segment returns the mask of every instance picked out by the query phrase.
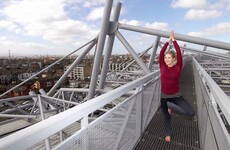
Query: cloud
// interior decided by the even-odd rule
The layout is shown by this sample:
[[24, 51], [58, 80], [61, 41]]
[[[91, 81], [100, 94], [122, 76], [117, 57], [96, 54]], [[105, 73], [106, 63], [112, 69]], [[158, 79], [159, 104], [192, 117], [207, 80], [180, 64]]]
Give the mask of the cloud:
[[230, 22], [222, 22], [224, 23], [220, 23], [214, 26], [207, 29], [207, 31], [213, 33], [217, 34], [224, 33], [230, 33]]
[[142, 22], [137, 20], [129, 20], [123, 19], [119, 21], [119, 22], [130, 25], [139, 26], [143, 23]]
[[3, 20], [1, 20], [0, 23], [0, 28], [5, 28], [9, 31], [13, 31], [17, 29], [17, 26], [13, 23], [9, 21]]
[[167, 23], [159, 22], [156, 22], [152, 23], [147, 23], [144, 25], [145, 27], [155, 29], [167, 31], [169, 30], [168, 24]]
[[65, 42], [71, 44], [77, 39], [74, 37], [81, 35], [88, 37], [88, 39], [92, 39], [97, 34], [98, 30], [97, 28], [92, 29], [87, 23], [79, 20], [74, 20], [68, 17], [67, 12], [64, 10], [68, 3], [71, 3], [71, 0], [66, 1], [62, 0], [49, 1], [43, 0], [24, 0], [20, 1], [10, 1], [6, 6], [2, 8], [1, 13], [4, 17], [0, 22], [0, 27], [3, 27], [7, 29], [18, 34], [21, 34], [25, 36], [40, 37], [44, 40], [50, 41], [57, 44], [61, 42], [61, 43]]
[[45, 52], [51, 50], [55, 51], [53, 47], [52, 49], [52, 46], [48, 46], [43, 44], [28, 42], [19, 42], [11, 40], [6, 37], [2, 36], [1, 38], [0, 36], [0, 40], [1, 46], [0, 44], [1, 53], [8, 53], [8, 50], [10, 50], [12, 54], [13, 55], [21, 53], [22, 54], [38, 54], [42, 52], [43, 51]]
[[228, 5], [228, 9], [230, 10], [230, 2]]
[[211, 35], [210, 33], [204, 32], [189, 32], [188, 35], [193, 36], [199, 37], [203, 37]]
[[230, 1], [228, 0], [220, 0], [215, 3], [211, 4], [210, 4], [209, 8], [212, 9], [217, 9], [221, 10], [225, 9], [229, 9], [230, 3]]
[[[99, 7], [92, 9], [90, 13], [86, 16], [86, 20], [91, 21], [99, 21], [97, 20], [102, 19], [104, 12], [105, 7], [103, 6], [101, 7]], [[112, 12], [111, 12], [110, 16], [114, 16], [114, 8], [112, 8]], [[121, 8], [121, 10], [120, 15], [124, 13], [125, 12], [124, 8]]]
[[1, 37], [0, 41], [1, 45], [0, 44], [1, 53], [7, 53], [9, 48], [13, 53], [38, 54], [59, 54], [68, 53], [81, 46], [96, 37], [99, 31], [99, 27], [95, 24], [89, 24], [83, 20], [78, 19], [71, 13], [78, 11], [82, 8], [82, 4], [86, 2], [83, 0], [64, 0], [47, 1], [45, 0], [19, 0], [12, 0], [1, 6], [0, 14], [1, 12], [0, 29], [5, 29], [8, 31], [6, 34], [8, 38]]
[[230, 34], [230, 22], [222, 22], [224, 23], [220, 23], [208, 28], [203, 31], [199, 32], [192, 32], [188, 33], [188, 35], [200, 37], [210, 36], [214, 35], [223, 34]]
[[4, 36], [0, 36], [0, 40], [1, 42], [6, 40], [7, 38]]
[[172, 7], [175, 8], [204, 8], [207, 4], [206, 0], [173, 0], [171, 4]]
[[142, 26], [148, 28], [162, 30], [169, 30], [168, 24], [163, 22], [154, 22], [152, 23], [146, 22], [135, 20], [127, 20], [124, 19], [119, 21], [119, 22], [126, 24], [137, 26]]
[[64, 19], [66, 17], [66, 13], [64, 11], [64, 4], [61, 0], [53, 1], [46, 1], [42, 0], [40, 1], [36, 0], [32, 1], [26, 0], [22, 0], [24, 1], [14, 1], [7, 6], [3, 9], [3, 13], [7, 16], [8, 19], [14, 22], [20, 23], [20, 24], [24, 25], [28, 23], [35, 22], [49, 22], [51, 21]]
[[212, 18], [216, 18], [220, 16], [221, 16], [222, 13], [220, 11], [214, 10], [210, 10], [196, 9], [192, 9], [188, 11], [185, 15], [185, 19], [190, 20], [203, 20]]
[[225, 4], [221, 2], [216, 3], [212, 4], [209, 6], [209, 9], [220, 9], [224, 8]]
[[104, 9], [104, 7], [100, 7], [93, 9], [86, 17], [87, 20], [94, 21], [102, 18]]
[[105, 3], [105, 0], [87, 0], [86, 2], [85, 0], [83, 6], [85, 7], [89, 7], [89, 8], [97, 6], [101, 6], [100, 5]]
[[[82, 2], [84, 7], [89, 7], [89, 8], [93, 7], [97, 7], [105, 4], [106, 2], [106, 0], [86, 0], [88, 1], [84, 0], [78, 0], [76, 1], [81, 1]], [[114, 3], [125, 1], [123, 0], [114, 0]]]

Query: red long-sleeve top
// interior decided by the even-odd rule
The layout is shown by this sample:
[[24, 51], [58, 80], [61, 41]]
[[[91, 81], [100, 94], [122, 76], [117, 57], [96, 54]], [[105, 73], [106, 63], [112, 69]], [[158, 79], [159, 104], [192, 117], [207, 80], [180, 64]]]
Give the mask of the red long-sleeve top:
[[169, 44], [168, 42], [165, 43], [160, 52], [159, 59], [160, 70], [161, 76], [161, 92], [165, 94], [171, 95], [175, 94], [179, 92], [179, 81], [180, 75], [182, 68], [183, 63], [182, 58], [181, 51], [179, 46], [176, 41], [173, 41], [173, 44], [176, 51], [176, 56], [177, 60], [176, 64], [172, 67], [168, 67], [165, 63], [164, 58], [164, 54], [166, 49]]

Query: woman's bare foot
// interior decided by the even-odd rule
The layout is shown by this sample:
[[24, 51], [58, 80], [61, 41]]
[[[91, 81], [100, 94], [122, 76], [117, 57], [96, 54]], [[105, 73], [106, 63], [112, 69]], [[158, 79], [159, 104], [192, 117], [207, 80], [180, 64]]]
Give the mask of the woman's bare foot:
[[165, 139], [166, 142], [170, 142], [171, 141], [171, 137], [170, 136], [166, 136]]
[[168, 109], [168, 113], [171, 114], [172, 113], [172, 109]]

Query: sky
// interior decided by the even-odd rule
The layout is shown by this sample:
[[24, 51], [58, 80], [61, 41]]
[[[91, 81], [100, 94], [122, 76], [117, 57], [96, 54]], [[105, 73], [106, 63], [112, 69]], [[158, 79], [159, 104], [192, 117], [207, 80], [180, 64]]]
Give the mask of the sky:
[[[70, 53], [97, 36], [100, 30], [103, 12], [106, 0], [0, 0], [0, 56], [8, 56], [9, 53], [14, 56], [19, 55], [66, 55]], [[166, 31], [174, 30], [175, 33], [216, 40], [230, 43], [230, 0], [114, 0], [113, 7], [118, 2], [122, 2], [122, 8], [119, 22], [139, 26]], [[127, 32], [122, 32], [127, 39], [138, 53], [149, 47], [153, 42], [155, 37]], [[128, 53], [116, 39], [116, 44], [113, 49], [113, 53], [119, 54], [122, 53]]]

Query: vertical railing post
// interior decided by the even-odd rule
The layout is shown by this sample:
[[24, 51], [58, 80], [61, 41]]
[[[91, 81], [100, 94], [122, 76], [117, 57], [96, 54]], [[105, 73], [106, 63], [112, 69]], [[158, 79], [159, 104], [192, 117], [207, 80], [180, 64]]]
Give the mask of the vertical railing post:
[[[38, 100], [40, 109], [41, 119], [44, 120], [45, 118], [43, 110], [42, 101], [41, 102], [41, 97], [42, 96], [38, 95]], [[49, 143], [49, 138], [45, 139], [46, 148], [47, 150], [51, 150], [50, 141]]]
[[136, 132], [135, 137], [138, 138], [139, 138], [142, 132], [142, 122], [143, 118], [142, 117], [142, 112], [143, 96], [143, 87], [141, 87], [144, 85], [139, 86], [139, 91], [141, 91], [141, 94], [140, 92], [136, 101]]
[[[89, 148], [89, 143], [88, 132], [86, 131], [84, 136], [83, 137], [82, 141], [83, 140], [82, 142], [83, 146], [82, 144], [83, 150], [88, 150]], [[81, 129], [87, 128], [88, 124], [88, 116], [85, 116], [85, 117], [81, 119]]]

